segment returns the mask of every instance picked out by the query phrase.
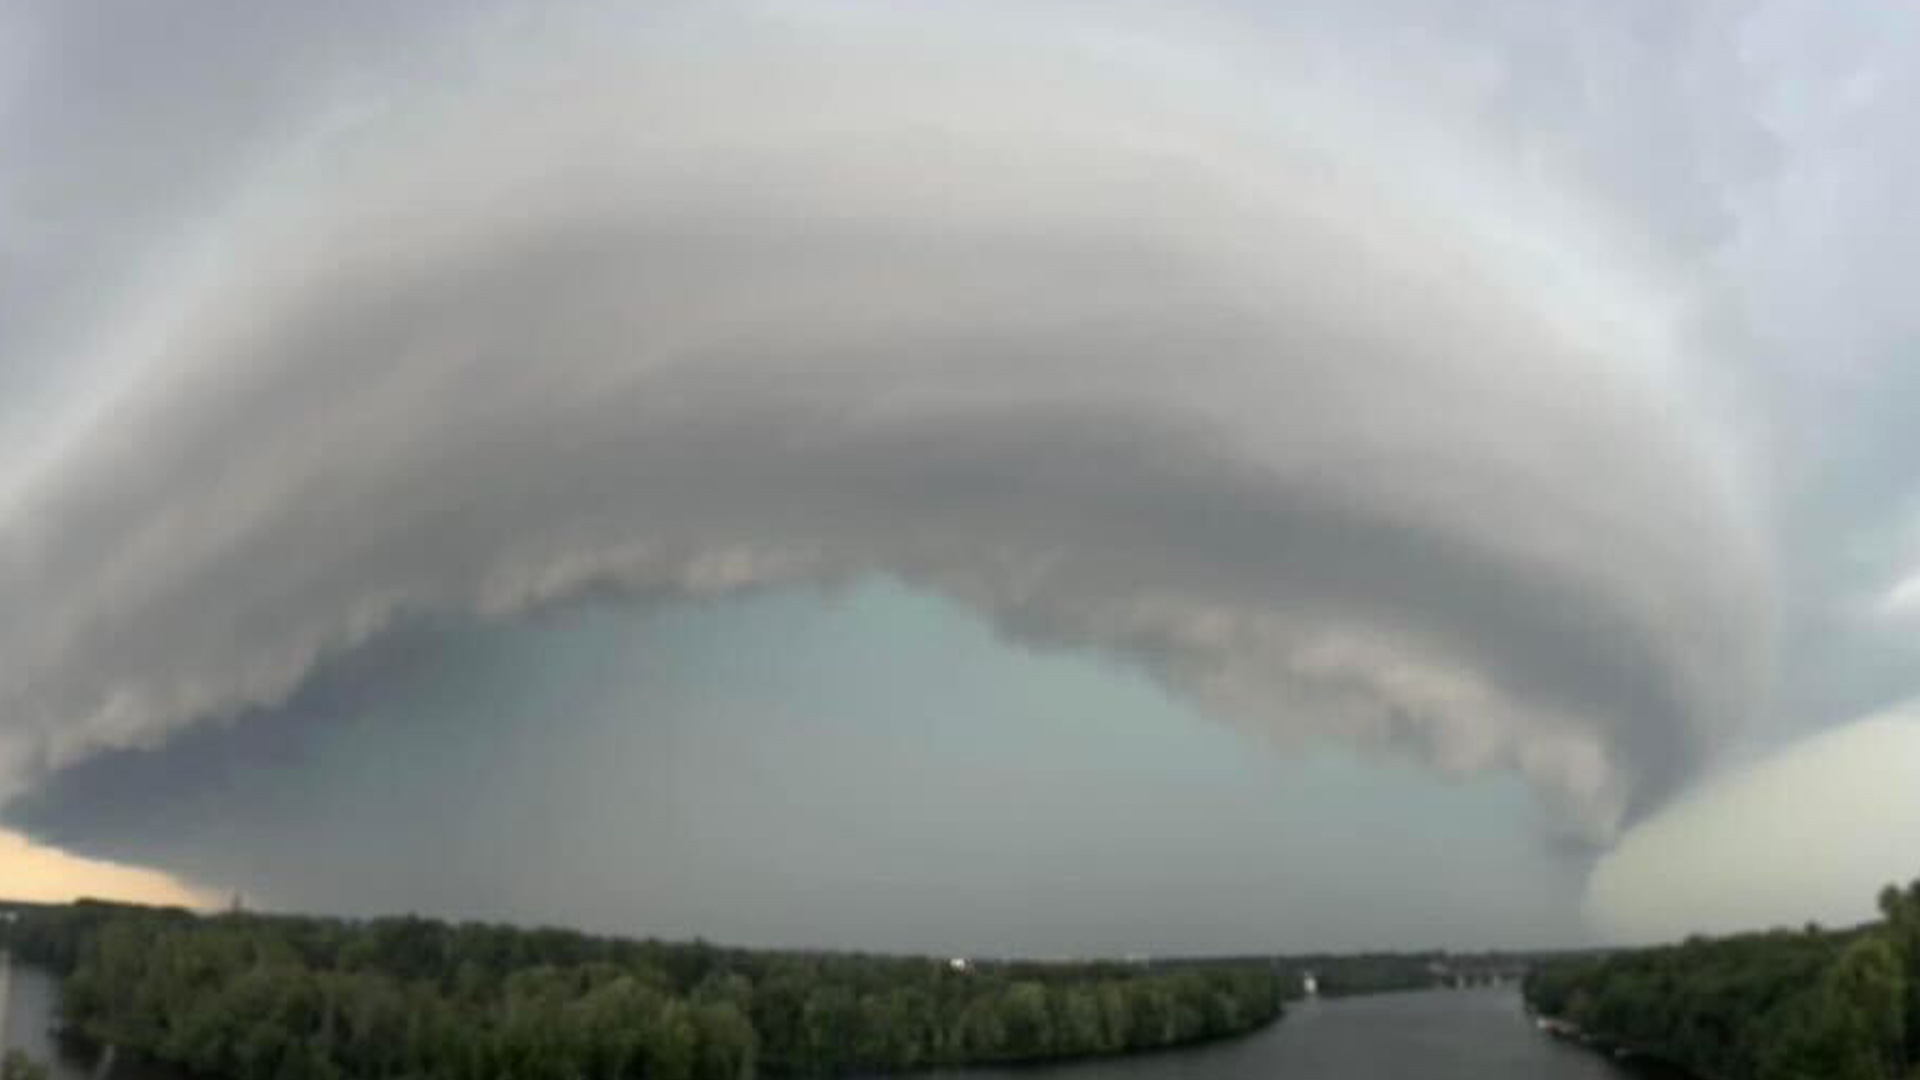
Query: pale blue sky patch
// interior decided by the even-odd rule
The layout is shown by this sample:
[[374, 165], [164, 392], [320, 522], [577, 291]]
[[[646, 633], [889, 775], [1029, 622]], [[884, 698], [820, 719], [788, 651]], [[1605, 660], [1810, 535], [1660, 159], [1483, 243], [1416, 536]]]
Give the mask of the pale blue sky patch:
[[[77, 767], [17, 815], [78, 849], [140, 853], [266, 904], [361, 911], [426, 910], [526, 920], [563, 919], [614, 930], [754, 943], [1044, 954], [1479, 945], [1580, 936], [1570, 910], [1579, 864], [1549, 851], [1529, 824], [1531, 795], [1512, 777], [1449, 783], [1404, 762], [1369, 761], [1326, 746], [1287, 759], [1172, 699], [1137, 672], [1084, 653], [1033, 653], [1002, 641], [961, 607], [884, 582], [842, 592], [773, 594], [640, 616], [611, 605], [578, 606], [517, 627], [468, 627], [395, 652], [386, 697], [374, 703], [323, 687], [282, 714], [190, 736], [172, 748]], [[1419, 880], [1423, 915], [1409, 919], [1403, 889]]]

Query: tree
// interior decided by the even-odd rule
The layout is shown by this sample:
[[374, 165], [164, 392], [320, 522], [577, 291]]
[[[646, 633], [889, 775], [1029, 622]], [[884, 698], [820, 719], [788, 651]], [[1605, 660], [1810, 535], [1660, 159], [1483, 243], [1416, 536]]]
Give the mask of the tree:
[[1072, 986], [1063, 990], [1059, 996], [1059, 1009], [1054, 1026], [1058, 1044], [1067, 1052], [1075, 1054], [1094, 1054], [1108, 1052], [1110, 1048], [1106, 1040], [1100, 1003], [1095, 989], [1085, 986]]
[[1036, 982], [1023, 981], [1012, 984], [1003, 994], [1000, 1001], [1001, 1023], [1006, 1039], [1004, 1055], [1017, 1059], [1035, 1059], [1047, 1056], [1051, 1050], [1053, 1039], [1052, 1021], [1049, 1013], [1047, 988]]
[[983, 994], [966, 1006], [959, 1016], [960, 1048], [966, 1060], [989, 1062], [1000, 1060], [1005, 1054], [1006, 1033], [1001, 1012], [995, 997]]
[[1823, 980], [1822, 992], [1829, 1023], [1838, 1033], [1834, 1076], [1870, 1080], [1899, 1077], [1904, 1056], [1906, 987], [1904, 974], [1893, 949], [1884, 937], [1875, 935], [1863, 938], [1848, 947]]
[[700, 1080], [750, 1080], [755, 1075], [757, 1063], [757, 1038], [750, 1023], [740, 1009], [732, 1002], [716, 1002], [696, 1006], [691, 1016], [698, 1037], [694, 1076]]
[[1699, 937], [1678, 945], [1547, 963], [1530, 975], [1525, 992], [1534, 1008], [1572, 1023], [1595, 1040], [1660, 1056], [1698, 1074], [1737, 1080], [1920, 1080], [1916, 1062], [1916, 989], [1920, 987], [1920, 888], [1884, 890], [1880, 898], [1885, 924], [1843, 931], [1804, 928], [1715, 939]]
[[808, 995], [802, 1019], [806, 1040], [808, 1062], [815, 1071], [830, 1071], [843, 1068], [853, 1059], [857, 1035], [858, 1013], [857, 1003], [850, 989], [842, 985], [827, 985], [815, 989]]
[[790, 1067], [799, 1067], [806, 1059], [805, 1011], [808, 993], [806, 982], [797, 971], [783, 970], [759, 983], [749, 1008], [749, 1017], [759, 1037], [763, 1055], [767, 1060]]
[[1886, 920], [1888, 936], [1904, 977], [1905, 993], [1903, 1012], [1904, 1029], [1899, 1064], [1902, 1070], [1920, 1070], [1920, 880], [1915, 880], [1904, 891], [1890, 884], [1880, 895], [1880, 908]]

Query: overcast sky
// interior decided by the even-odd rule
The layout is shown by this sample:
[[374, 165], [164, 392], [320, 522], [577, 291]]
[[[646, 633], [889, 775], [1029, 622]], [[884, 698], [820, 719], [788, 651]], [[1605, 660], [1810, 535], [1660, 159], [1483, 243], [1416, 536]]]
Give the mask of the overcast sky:
[[0, 878], [44, 892], [243, 894], [268, 907], [506, 917], [754, 943], [1046, 954], [1570, 943], [1865, 916], [1878, 883], [1920, 871], [1920, 553], [1920, 328], [1911, 301], [1920, 11], [1896, 4], [1465, 1], [1289, 4], [676, 4], [230, 5], [17, 2], [0, 7], [0, 820]]

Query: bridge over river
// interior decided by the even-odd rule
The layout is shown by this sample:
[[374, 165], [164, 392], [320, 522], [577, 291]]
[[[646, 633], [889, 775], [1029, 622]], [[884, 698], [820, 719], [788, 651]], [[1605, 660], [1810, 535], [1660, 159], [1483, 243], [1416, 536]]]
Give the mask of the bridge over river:
[[1459, 961], [1437, 961], [1429, 965], [1428, 970], [1435, 986], [1443, 988], [1464, 988], [1516, 984], [1523, 980], [1532, 968], [1524, 961], [1508, 960], [1495, 960], [1481, 961], [1463, 960]]

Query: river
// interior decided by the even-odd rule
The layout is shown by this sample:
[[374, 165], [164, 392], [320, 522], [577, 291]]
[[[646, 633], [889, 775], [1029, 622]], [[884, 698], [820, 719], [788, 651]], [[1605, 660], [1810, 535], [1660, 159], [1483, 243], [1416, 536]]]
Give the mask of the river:
[[[1534, 1029], [1512, 988], [1455, 991], [1428, 991], [1296, 1004], [1281, 1023], [1246, 1038], [1144, 1056], [1055, 1066], [920, 1073], [927, 1080], [1314, 1080], [1626, 1080], [1660, 1075], [1621, 1067], [1604, 1056], [1554, 1040]], [[57, 983], [41, 971], [14, 965], [4, 1037], [6, 1047], [23, 1049], [53, 1065], [53, 1080], [93, 1080], [93, 1062], [82, 1057], [61, 1054], [48, 1033], [57, 1002]], [[112, 1080], [164, 1080], [166, 1074], [121, 1063], [112, 1072]]]
[[50, 1033], [58, 1003], [58, 982], [43, 971], [15, 963], [10, 966], [4, 1026], [0, 1030], [0, 1043], [7, 1049], [23, 1050], [34, 1058], [50, 1065], [53, 1080], [92, 1080], [91, 1062], [78, 1055], [62, 1052]]
[[[63, 1046], [51, 1035], [58, 1004], [58, 980], [39, 969], [13, 964], [10, 971], [8, 1003], [0, 1043], [7, 1049], [20, 1049], [49, 1066], [50, 1080], [96, 1080], [99, 1053], [72, 1046]], [[106, 1076], [98, 1080], [182, 1080], [177, 1075], [163, 1068], [117, 1058]]]
[[1626, 1068], [1600, 1054], [1556, 1040], [1534, 1029], [1516, 990], [1510, 987], [1451, 991], [1422, 991], [1296, 1004], [1280, 1023], [1246, 1038], [1158, 1054], [1065, 1065], [1011, 1069], [951, 1071], [928, 1075], [930, 1080], [1299, 1080], [1643, 1080], [1656, 1077], [1677, 1080], [1672, 1073]]

